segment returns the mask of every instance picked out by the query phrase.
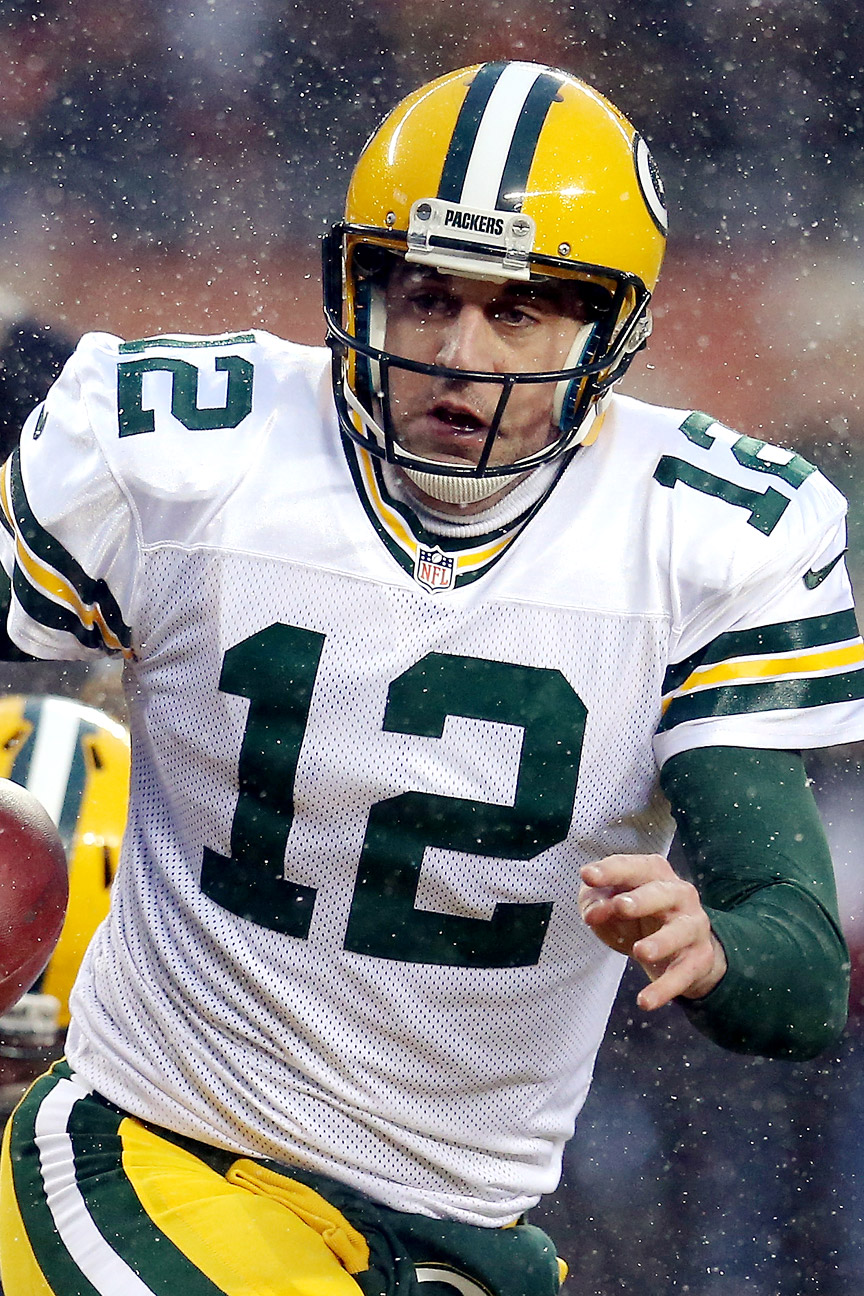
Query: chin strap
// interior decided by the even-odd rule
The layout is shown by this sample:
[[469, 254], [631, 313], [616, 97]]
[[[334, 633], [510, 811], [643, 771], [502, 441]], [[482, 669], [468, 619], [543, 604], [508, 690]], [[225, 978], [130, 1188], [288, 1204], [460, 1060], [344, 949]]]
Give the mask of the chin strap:
[[582, 425], [577, 443], [578, 446], [590, 446], [597, 438], [600, 432], [603, 420], [613, 391], [609, 388], [594, 401]]

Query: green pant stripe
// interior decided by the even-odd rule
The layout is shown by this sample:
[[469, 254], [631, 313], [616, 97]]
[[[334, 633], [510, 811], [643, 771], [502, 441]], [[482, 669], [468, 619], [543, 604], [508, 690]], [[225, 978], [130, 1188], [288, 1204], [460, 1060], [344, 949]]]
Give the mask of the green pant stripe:
[[[125, 1116], [92, 1096], [75, 1102], [68, 1124], [76, 1185], [87, 1213], [109, 1249], [157, 1296], [220, 1296], [221, 1292], [172, 1242], [146, 1213], [123, 1167], [121, 1125]], [[36, 1259], [49, 1285], [61, 1296], [101, 1296], [99, 1289], [84, 1275], [62, 1241], [49, 1208], [36, 1142], [36, 1123], [42, 1103], [71, 1072], [63, 1063], [34, 1087], [14, 1117], [11, 1148], [15, 1189], [22, 1217]]]
[[221, 1291], [176, 1246], [146, 1213], [123, 1167], [121, 1125], [125, 1117], [93, 1099], [79, 1102], [74, 1109], [69, 1124], [78, 1186], [87, 1210], [103, 1237], [110, 1239], [112, 1248], [133, 1272], [139, 1275], [156, 1296], [176, 1296], [180, 1290], [187, 1296], [217, 1296]]
[[10, 1151], [15, 1196], [34, 1256], [48, 1284], [55, 1292], [64, 1296], [100, 1296], [97, 1290], [82, 1274], [60, 1239], [46, 1199], [38, 1152], [34, 1139], [34, 1123], [42, 1102], [68, 1072], [68, 1068], [58, 1068], [38, 1081], [18, 1108], [12, 1119]]

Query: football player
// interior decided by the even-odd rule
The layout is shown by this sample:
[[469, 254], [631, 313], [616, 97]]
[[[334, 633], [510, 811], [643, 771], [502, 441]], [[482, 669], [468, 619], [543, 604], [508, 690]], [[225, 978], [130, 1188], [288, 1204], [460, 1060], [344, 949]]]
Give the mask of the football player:
[[[828, 853], [798, 751], [864, 736], [864, 655], [844, 566], [844, 500], [808, 462], [691, 411], [654, 408], [614, 391], [651, 331], [649, 306], [664, 252], [667, 209], [645, 140], [601, 95], [565, 72], [515, 61], [464, 68], [417, 90], [390, 114], [356, 162], [344, 218], [324, 241], [324, 291], [330, 353], [248, 330], [216, 337], [86, 338], [27, 427], [3, 474], [4, 564], [12, 582], [8, 634], [19, 654], [89, 659], [105, 650], [124, 658], [134, 749], [129, 822], [109, 916], [90, 946], [74, 989], [66, 1060], [36, 1082], [10, 1122], [3, 1161], [0, 1248], [6, 1293], [407, 1293], [544, 1296], [561, 1281], [552, 1243], [522, 1217], [556, 1182], [627, 956], [645, 968], [644, 1010], [675, 1002], [719, 1045], [769, 1056], [809, 1058], [835, 1039], [844, 1023], [848, 972]], [[678, 877], [665, 858], [677, 820], [693, 879]]]
[[39, 981], [0, 1021], [0, 1121], [5, 1119], [31, 1080], [62, 1054], [69, 1013], [69, 994], [89, 939], [108, 911], [110, 888], [116, 871], [127, 810], [130, 756], [128, 731], [104, 712], [64, 697], [11, 695], [0, 698], [0, 776], [25, 786], [45, 806], [58, 826], [69, 864], [69, 903], [60, 939]]

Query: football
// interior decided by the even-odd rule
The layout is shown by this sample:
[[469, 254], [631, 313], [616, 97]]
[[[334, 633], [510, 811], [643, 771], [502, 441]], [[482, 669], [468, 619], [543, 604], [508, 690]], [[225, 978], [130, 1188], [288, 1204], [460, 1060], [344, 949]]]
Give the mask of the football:
[[0, 779], [0, 1015], [6, 1012], [33, 985], [48, 962], [60, 935], [68, 899], [68, 873], [64, 849], [56, 827], [41, 803], [23, 787], [6, 779]]

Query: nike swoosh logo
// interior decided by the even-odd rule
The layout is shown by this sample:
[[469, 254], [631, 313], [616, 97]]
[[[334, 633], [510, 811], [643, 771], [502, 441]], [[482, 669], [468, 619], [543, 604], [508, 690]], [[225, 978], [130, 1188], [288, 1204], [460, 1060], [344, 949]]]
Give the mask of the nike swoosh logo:
[[822, 583], [831, 572], [847, 551], [845, 548], [836, 557], [823, 567], [817, 570], [810, 569], [804, 574], [803, 579], [805, 585], [808, 590], [812, 590]]

